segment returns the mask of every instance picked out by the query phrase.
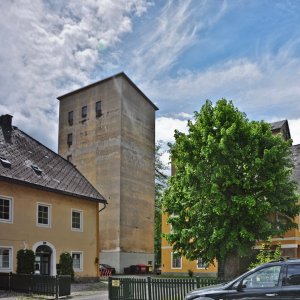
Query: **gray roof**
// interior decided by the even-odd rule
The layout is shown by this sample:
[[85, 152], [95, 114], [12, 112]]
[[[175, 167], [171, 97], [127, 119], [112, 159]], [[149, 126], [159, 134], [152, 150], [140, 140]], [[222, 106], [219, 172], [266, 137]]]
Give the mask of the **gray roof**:
[[[83, 199], [106, 203], [105, 199], [76, 168], [73, 164], [63, 158], [22, 131], [15, 127], [0, 122], [0, 181], [7, 181], [32, 186], [36, 188], [69, 195]], [[0, 121], [2, 121], [2, 117], [12, 116], [7, 115], [1, 117]]]
[[282, 128], [284, 124], [287, 120], [283, 120], [279, 121], [275, 121], [277, 122], [270, 123], [271, 127], [271, 130], [278, 130]]

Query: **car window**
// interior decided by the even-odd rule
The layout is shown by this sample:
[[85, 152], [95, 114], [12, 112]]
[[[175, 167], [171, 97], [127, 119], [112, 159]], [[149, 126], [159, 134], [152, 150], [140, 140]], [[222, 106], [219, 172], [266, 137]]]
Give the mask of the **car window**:
[[300, 263], [299, 265], [295, 264], [291, 264], [293, 265], [288, 265], [287, 268], [286, 279], [284, 283], [284, 285], [300, 285]]
[[242, 282], [242, 286], [245, 288], [254, 288], [273, 287], [278, 286], [279, 281], [279, 277], [281, 269], [281, 266], [271, 266], [259, 270], [244, 278]]

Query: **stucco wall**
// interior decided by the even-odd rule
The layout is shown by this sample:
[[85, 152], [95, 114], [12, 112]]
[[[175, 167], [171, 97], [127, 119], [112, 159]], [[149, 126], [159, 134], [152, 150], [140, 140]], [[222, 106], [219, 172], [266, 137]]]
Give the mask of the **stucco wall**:
[[[59, 257], [62, 252], [83, 251], [83, 272], [76, 272], [76, 276], [84, 276], [93, 277], [97, 276], [97, 269], [94, 263], [98, 253], [97, 241], [98, 235], [97, 229], [98, 207], [98, 203], [77, 198], [44, 191], [25, 186], [4, 182], [0, 182], [0, 195], [13, 198], [13, 223], [0, 223], [0, 238], [1, 246], [8, 246], [13, 247], [13, 271], [16, 271], [16, 254], [19, 249], [32, 249], [37, 243], [49, 245], [53, 246], [56, 254], [55, 260], [53, 262], [53, 268], [56, 269], [55, 264], [59, 263]], [[37, 226], [37, 203], [43, 203], [51, 206], [51, 228]], [[83, 210], [83, 232], [72, 231], [71, 226], [71, 209]]]
[[[183, 257], [182, 256], [182, 261], [181, 268], [172, 268], [172, 247], [168, 243], [165, 238], [162, 238], [162, 273], [167, 273], [172, 274], [179, 273], [183, 273], [187, 274], [189, 270], [204, 276], [216, 276], [218, 269], [217, 261], [215, 260], [213, 264], [209, 264], [207, 268], [197, 268], [197, 261], [190, 261]], [[163, 213], [162, 218], [162, 233], [169, 233], [171, 229], [170, 225], [167, 222], [167, 215]]]

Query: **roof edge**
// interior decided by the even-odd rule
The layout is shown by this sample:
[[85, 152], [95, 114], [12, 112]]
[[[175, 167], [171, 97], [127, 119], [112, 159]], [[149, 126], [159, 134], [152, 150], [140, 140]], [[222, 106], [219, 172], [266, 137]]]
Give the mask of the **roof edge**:
[[6, 182], [20, 184], [24, 186], [27, 186], [36, 188], [40, 190], [56, 193], [70, 196], [75, 197], [77, 198], [91, 201], [106, 204], [108, 204], [107, 200], [103, 198], [104, 199], [93, 198], [95, 197], [90, 197], [82, 195], [79, 195], [75, 193], [67, 192], [57, 189], [43, 186], [24, 181], [17, 179], [12, 178], [3, 176], [4, 175], [0, 175], [0, 179]]
[[122, 71], [122, 72], [116, 74], [105, 78], [103, 79], [87, 85], [83, 87], [79, 88], [75, 90], [62, 95], [56, 98], [60, 101], [64, 98], [71, 95], [89, 88], [97, 85], [106, 81], [119, 77], [123, 77], [142, 95], [151, 105], [156, 111], [159, 110], [157, 106], [146, 96], [132, 80], [127, 76], [125, 72]]

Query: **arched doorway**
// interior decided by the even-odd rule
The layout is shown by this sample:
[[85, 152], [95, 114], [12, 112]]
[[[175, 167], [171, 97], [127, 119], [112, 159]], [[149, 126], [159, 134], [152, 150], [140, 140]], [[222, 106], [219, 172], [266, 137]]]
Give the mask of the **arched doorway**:
[[44, 242], [40, 242], [36, 243], [33, 247], [33, 251], [35, 252], [35, 273], [37, 274], [44, 275], [48, 275], [55, 276], [56, 274], [56, 250], [54, 246], [51, 243], [43, 241]]
[[51, 273], [51, 259], [52, 251], [50, 247], [46, 245], [42, 245], [38, 247], [37, 247], [35, 255], [35, 272], [41, 275], [50, 275]]

